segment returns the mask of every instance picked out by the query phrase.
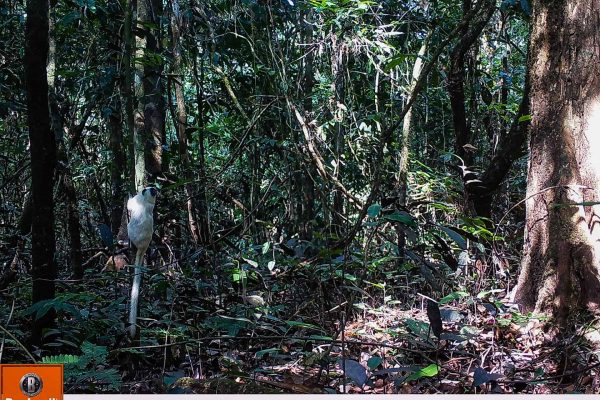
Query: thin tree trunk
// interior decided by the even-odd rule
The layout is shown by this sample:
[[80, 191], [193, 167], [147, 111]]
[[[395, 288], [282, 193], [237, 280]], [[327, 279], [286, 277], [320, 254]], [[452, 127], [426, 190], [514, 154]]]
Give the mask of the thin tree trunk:
[[[49, 47], [48, 1], [44, 0], [28, 0], [26, 7], [27, 16], [26, 25], [25, 58], [25, 71], [27, 95], [27, 111], [30, 143], [32, 178], [32, 278], [33, 282], [32, 295], [32, 303], [54, 298], [56, 273], [55, 254], [53, 179], [56, 162], [56, 142], [50, 126], [48, 95], [48, 87], [46, 65]], [[42, 341], [43, 330], [51, 327], [54, 322], [55, 314], [52, 310], [32, 322], [31, 342], [39, 345]]]
[[69, 255], [69, 263], [73, 279], [83, 279], [83, 266], [81, 240], [81, 232], [77, 196], [75, 188], [73, 184], [71, 171], [64, 139], [62, 134], [63, 128], [58, 102], [55, 85], [56, 57], [56, 48], [54, 38], [54, 22], [51, 17], [49, 20], [49, 52], [47, 70], [47, 76], [49, 88], [49, 100], [51, 129], [55, 138], [61, 138], [57, 140], [57, 157], [60, 167], [57, 171], [59, 175], [55, 181], [65, 203], [67, 214], [67, 232]]
[[[133, 154], [136, 192], [140, 191], [144, 188], [146, 179], [145, 173], [146, 169], [145, 165], [146, 123], [144, 111], [145, 107], [145, 100], [144, 83], [145, 78], [144, 63], [146, 52], [146, 35], [140, 32], [134, 35], [135, 39], [134, 84], [134, 96], [133, 105], [137, 102], [137, 106], [134, 111], [133, 145], [132, 150]], [[136, 10], [133, 18], [135, 31], [138, 31], [137, 21], [145, 22], [148, 14], [148, 5], [145, 0], [139, 0], [135, 2]]]
[[109, 144], [112, 154], [112, 162], [110, 166], [111, 188], [111, 200], [110, 211], [111, 229], [114, 235], [120, 231], [123, 208], [123, 199], [126, 197], [123, 176], [123, 172], [126, 171], [126, 162], [123, 144], [124, 137], [122, 127], [122, 120], [120, 111], [121, 103], [119, 96], [114, 96], [111, 108], [111, 113], [108, 118], [108, 128], [110, 133]]
[[[303, 240], [312, 240], [313, 234], [313, 226], [315, 222], [315, 189], [313, 177], [317, 175], [315, 168], [312, 162], [307, 162], [304, 166], [300, 165], [299, 169], [306, 169], [297, 180], [300, 187], [301, 194], [298, 198], [299, 202], [299, 237]], [[315, 50], [310, 47], [304, 59], [303, 80], [304, 109], [306, 114], [310, 116], [313, 114], [313, 89], [315, 84], [314, 57]], [[314, 39], [314, 30], [312, 24], [308, 21], [312, 19], [312, 12], [308, 11], [302, 20], [307, 19], [303, 29], [304, 39], [304, 43], [312, 44]], [[300, 141], [296, 139], [296, 144]]]
[[[412, 113], [413, 108], [411, 106], [404, 117], [398, 169], [397, 194], [397, 208], [406, 208], [407, 196], [408, 161], [409, 153], [409, 149], [412, 137], [411, 133]], [[408, 93], [412, 93], [419, 78], [422, 70], [424, 56], [431, 36], [429, 34], [422, 44], [420, 48], [413, 66], [412, 75]], [[404, 254], [406, 242], [406, 237], [405, 232], [401, 224], [396, 224], [398, 252], [399, 264], [404, 263]]]
[[[124, 211], [124, 200], [126, 197], [126, 185], [124, 179], [127, 163], [124, 144], [125, 138], [123, 131], [123, 118], [121, 96], [117, 94], [113, 95], [116, 88], [115, 84], [119, 81], [116, 75], [111, 92], [110, 114], [108, 116], [107, 126], [109, 133], [109, 147], [112, 154], [112, 161], [110, 164], [110, 188], [111, 192], [110, 203], [110, 224], [112, 233], [117, 236], [117, 240], [126, 242], [127, 238], [122, 226], [122, 218]], [[111, 25], [114, 33], [111, 37], [111, 53], [109, 58], [109, 62], [112, 67], [122, 75], [129, 72], [127, 68], [120, 69], [121, 60], [119, 51], [121, 44], [117, 33], [119, 24]], [[122, 94], [126, 95], [125, 84], [122, 84]], [[123, 64], [129, 63], [123, 52]], [[116, 10], [118, 4], [113, 4]], [[111, 0], [115, 3], [119, 0]]]
[[[194, 75], [196, 83], [196, 101], [198, 116], [198, 133], [199, 137], [198, 150], [199, 155], [198, 160], [198, 191], [197, 213], [200, 241], [203, 245], [210, 242], [210, 223], [206, 185], [207, 174], [205, 160], [206, 155], [205, 142], [205, 128], [203, 86], [205, 81], [203, 55], [199, 55], [197, 49], [194, 52]], [[197, 64], [199, 57], [201, 61], [200, 69]]]
[[137, 192], [136, 171], [136, 164], [134, 160], [134, 155], [135, 151], [134, 144], [135, 121], [134, 106], [133, 77], [132, 63], [133, 45], [134, 41], [132, 29], [133, 19], [133, 0], [125, 0], [124, 4], [125, 10], [123, 31], [124, 29], [123, 74], [124, 74], [122, 90], [123, 96], [125, 100], [125, 117], [127, 129], [129, 137], [130, 150], [129, 159], [129, 191], [132, 195]]
[[163, 65], [159, 56], [162, 51], [160, 44], [161, 35], [160, 18], [163, 12], [162, 0], [138, 0], [139, 5], [143, 2], [144, 6], [138, 10], [139, 19], [143, 25], [153, 27], [144, 29], [145, 39], [145, 56], [153, 62], [146, 62], [143, 67], [143, 86], [144, 100], [140, 106], [143, 110], [146, 142], [145, 168], [149, 174], [149, 181], [153, 183], [162, 172], [162, 149], [165, 132], [165, 103], [163, 95], [163, 87], [162, 76]]
[[190, 161], [188, 151], [188, 145], [186, 129], [187, 127], [187, 114], [185, 106], [185, 101], [183, 89], [183, 71], [180, 38], [180, 28], [182, 25], [182, 16], [180, 12], [179, 4], [178, 0], [172, 0], [172, 7], [171, 30], [172, 35], [173, 65], [173, 71], [176, 76], [173, 80], [176, 100], [177, 116], [175, 123], [177, 129], [179, 144], [179, 151], [181, 159], [183, 173], [183, 177], [186, 182], [184, 185], [188, 217], [188, 223], [193, 242], [200, 243], [200, 236], [196, 214], [195, 199], [191, 183], [192, 176], [190, 168]]
[[[330, 107], [336, 121], [335, 128], [334, 150], [336, 161], [334, 176], [337, 180], [341, 174], [342, 163], [342, 159], [345, 149], [345, 139], [346, 134], [344, 120], [346, 112], [344, 103], [345, 99], [346, 84], [345, 79], [345, 71], [348, 54], [348, 49], [342, 38], [334, 35], [332, 47], [332, 73], [334, 81], [334, 96]], [[332, 223], [333, 227], [333, 232], [339, 236], [343, 233], [344, 198], [342, 193], [337, 187], [333, 191]]]

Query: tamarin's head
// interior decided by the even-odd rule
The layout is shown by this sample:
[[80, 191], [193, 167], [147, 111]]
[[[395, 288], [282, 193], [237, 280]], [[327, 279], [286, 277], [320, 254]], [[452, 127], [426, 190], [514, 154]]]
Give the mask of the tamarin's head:
[[145, 187], [141, 192], [142, 197], [143, 195], [144, 201], [145, 201], [151, 204], [155, 204], [156, 197], [158, 193], [157, 189], [153, 187]]

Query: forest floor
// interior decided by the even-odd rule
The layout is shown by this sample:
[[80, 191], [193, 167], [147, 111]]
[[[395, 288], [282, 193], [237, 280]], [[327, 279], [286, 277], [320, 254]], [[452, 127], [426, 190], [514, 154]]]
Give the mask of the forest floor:
[[[432, 335], [425, 308], [401, 312], [389, 306], [367, 311], [347, 324], [343, 335], [329, 341], [307, 337], [282, 338], [266, 351], [247, 347], [230, 350], [230, 355], [238, 361], [242, 370], [253, 370], [251, 374], [230, 379], [180, 379], [168, 391], [177, 393], [237, 393], [242, 390], [257, 393], [323, 393], [434, 394], [491, 393], [570, 394], [577, 393], [600, 394], [600, 364], [591, 344], [586, 345], [582, 331], [554, 347], [547, 346], [552, 339], [542, 331], [543, 324], [534, 322], [513, 321], [515, 314], [495, 312], [489, 306], [479, 305], [471, 307], [442, 307], [443, 331], [439, 339]], [[215, 355], [222, 351], [221, 340], [214, 340], [211, 346]], [[265, 338], [256, 337], [254, 343], [265, 342]]]
[[579, 329], [556, 338], [546, 331], [543, 317], [522, 314], [506, 301], [508, 282], [462, 275], [456, 287], [443, 290], [447, 295], [435, 301], [421, 293], [432, 293], [417, 269], [399, 270], [389, 266], [390, 274], [381, 274], [382, 265], [368, 273], [353, 263], [292, 259], [280, 260], [270, 272], [251, 259], [243, 259], [247, 266], [238, 269], [236, 263], [222, 263], [207, 275], [205, 266], [196, 265], [186, 270], [168, 262], [149, 268], [143, 286], [140, 317], [141, 339], [132, 342], [124, 333], [130, 277], [125, 270], [100, 272], [89, 269], [83, 282], [74, 284], [67, 278], [59, 282], [57, 298], [46, 305], [27, 307], [31, 284], [27, 274], [21, 274], [15, 284], [0, 292], [0, 315], [7, 315], [4, 327], [15, 336], [1, 337], [0, 362], [31, 362], [21, 344], [26, 342], [30, 317], [53, 307], [58, 316], [58, 327], [48, 334], [46, 347], [30, 349], [30, 357], [40, 357], [42, 362], [65, 363], [66, 393], [428, 393], [460, 394], [465, 393], [600, 393], [600, 357], [592, 336], [598, 332], [593, 323], [579, 324]]

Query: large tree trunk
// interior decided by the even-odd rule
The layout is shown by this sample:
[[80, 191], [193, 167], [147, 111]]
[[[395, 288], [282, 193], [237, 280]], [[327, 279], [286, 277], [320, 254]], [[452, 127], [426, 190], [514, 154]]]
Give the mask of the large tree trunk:
[[597, 311], [600, 298], [600, 206], [592, 203], [600, 201], [600, 132], [600, 68], [598, 49], [600, 39], [599, 0], [583, 0], [568, 2], [538, 0], [533, 3], [533, 29], [530, 48], [530, 72], [532, 117], [526, 212], [526, 225], [523, 263], [514, 300], [526, 310], [550, 313], [561, 323], [576, 309], [581, 308]]
[[[55, 290], [56, 267], [54, 258], [55, 254], [53, 183], [53, 176], [56, 164], [56, 147], [55, 138], [51, 131], [48, 98], [48, 85], [46, 71], [46, 64], [49, 46], [48, 2], [44, 0], [27, 0], [27, 7], [25, 58], [25, 71], [27, 95], [27, 112], [30, 142], [32, 178], [32, 277], [33, 281], [32, 296], [33, 303], [54, 298]], [[43, 330], [50, 327], [54, 319], [54, 313], [51, 311], [33, 322], [31, 342], [35, 344], [41, 344]]]

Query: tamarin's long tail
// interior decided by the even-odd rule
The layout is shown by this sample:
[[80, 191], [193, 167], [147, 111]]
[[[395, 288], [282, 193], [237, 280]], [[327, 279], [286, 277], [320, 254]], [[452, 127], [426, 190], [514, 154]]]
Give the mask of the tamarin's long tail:
[[146, 249], [137, 249], [135, 262], [135, 266], [134, 275], [131, 293], [129, 320], [129, 326], [128, 328], [130, 337], [133, 339], [136, 337], [137, 329], [137, 319], [139, 299], [139, 295], [142, 276], [142, 262], [144, 254]]

